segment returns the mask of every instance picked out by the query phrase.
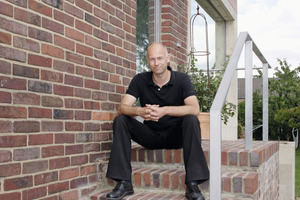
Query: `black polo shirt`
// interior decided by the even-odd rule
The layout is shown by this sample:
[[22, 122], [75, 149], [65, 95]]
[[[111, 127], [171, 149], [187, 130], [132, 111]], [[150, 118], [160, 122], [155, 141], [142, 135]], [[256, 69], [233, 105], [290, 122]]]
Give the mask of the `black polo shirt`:
[[[152, 72], [146, 72], [136, 75], [132, 80], [126, 92], [128, 94], [140, 99], [141, 106], [143, 107], [147, 104], [155, 104], [161, 107], [166, 106], [179, 106], [184, 105], [184, 99], [190, 96], [195, 95], [195, 92], [189, 76], [182, 72], [174, 71], [168, 65], [168, 68], [171, 72], [171, 76], [170, 81], [161, 88], [154, 83], [152, 77]], [[178, 117], [164, 116], [158, 122], [148, 121], [143, 122], [150, 127], [156, 129], [161, 129], [170, 127], [176, 123], [180, 120]]]

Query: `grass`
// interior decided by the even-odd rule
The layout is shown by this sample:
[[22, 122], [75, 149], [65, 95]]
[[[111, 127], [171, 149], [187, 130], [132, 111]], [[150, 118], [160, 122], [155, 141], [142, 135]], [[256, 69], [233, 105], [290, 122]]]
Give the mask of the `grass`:
[[296, 153], [295, 164], [295, 195], [296, 197], [300, 197], [300, 149], [297, 149], [295, 153]]

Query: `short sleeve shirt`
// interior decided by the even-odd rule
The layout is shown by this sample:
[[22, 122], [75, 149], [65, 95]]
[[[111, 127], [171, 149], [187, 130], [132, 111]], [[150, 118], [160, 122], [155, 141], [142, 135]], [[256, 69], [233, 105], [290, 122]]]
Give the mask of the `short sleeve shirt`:
[[[126, 92], [128, 94], [140, 99], [141, 106], [143, 107], [147, 104], [155, 104], [161, 107], [166, 106], [180, 106], [184, 105], [184, 99], [190, 96], [195, 95], [195, 92], [191, 81], [188, 75], [182, 72], [174, 71], [168, 65], [168, 68], [171, 72], [171, 77], [169, 82], [163, 86], [161, 88], [154, 83], [152, 77], [152, 72], [146, 72], [136, 75], [132, 80]], [[158, 129], [167, 128], [173, 125], [178, 122], [181, 118], [170, 116], [163, 116], [158, 122], [148, 121], [143, 122], [151, 128]]]

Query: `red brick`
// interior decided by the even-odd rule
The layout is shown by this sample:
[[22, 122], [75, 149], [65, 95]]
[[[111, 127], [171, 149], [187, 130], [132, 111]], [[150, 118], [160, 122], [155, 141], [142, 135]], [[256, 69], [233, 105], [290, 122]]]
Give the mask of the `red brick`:
[[98, 143], [90, 143], [85, 145], [84, 146], [84, 151], [85, 153], [90, 152], [99, 152], [100, 150], [100, 144]]
[[30, 54], [28, 56], [28, 64], [39, 66], [50, 68], [51, 68], [52, 64], [52, 60], [51, 58], [47, 58], [42, 56]]
[[38, 40], [47, 42], [52, 43], [52, 33], [50, 32], [45, 31], [30, 27], [28, 29], [28, 33], [29, 37], [33, 38]]
[[65, 125], [65, 130], [68, 131], [83, 131], [83, 124], [80, 122], [66, 122]]
[[103, 141], [108, 141], [109, 137], [109, 134], [107, 133], [96, 133], [94, 137], [95, 137], [94, 141], [100, 141], [98, 142]]
[[69, 182], [67, 181], [68, 182], [64, 182], [52, 184], [48, 186], [48, 193], [51, 194], [57, 193], [67, 190], [69, 190]]
[[90, 166], [85, 166], [81, 167], [80, 171], [80, 175], [83, 176], [89, 175], [97, 172], [97, 166], [95, 165], [88, 165]]
[[13, 103], [15, 104], [32, 105], [40, 105], [40, 96], [35, 94], [29, 93], [14, 93], [13, 96]]
[[49, 161], [49, 168], [50, 170], [55, 169], [59, 169], [64, 168], [70, 166], [70, 161], [69, 157], [64, 157], [66, 158], [58, 158], [50, 160]]
[[42, 106], [49, 107], [63, 107], [63, 100], [61, 98], [57, 97], [43, 96], [42, 99]]
[[84, 126], [84, 131], [99, 131], [100, 129], [100, 124], [96, 123], [86, 123]]
[[76, 66], [76, 74], [79, 75], [87, 77], [93, 77], [93, 70], [89, 68], [84, 67]]
[[82, 42], [84, 42], [84, 34], [74, 29], [72, 29], [68, 27], [66, 27], [65, 34], [66, 36], [72, 39]]
[[[0, 91], [0, 103], [11, 103], [11, 99], [12, 101], [11, 97], [11, 93], [9, 92], [4, 92]], [[0, 131], [1, 133], [1, 129]]]
[[12, 17], [13, 17], [13, 7], [10, 5], [3, 2], [0, 2], [0, 14], [6, 15]]
[[61, 36], [57, 35], [55, 35], [54, 38], [54, 44], [59, 46], [70, 50], [73, 51], [75, 50], [75, 42]]
[[52, 57], [56, 57], [59, 58], [64, 59], [64, 50], [61, 49], [61, 48], [54, 46], [46, 44], [42, 44], [42, 53], [46, 55], [48, 55]]
[[73, 166], [78, 165], [82, 165], [88, 163], [88, 156], [86, 155], [79, 155], [81, 156], [76, 156], [71, 158], [71, 165]]
[[17, 136], [1, 136], [0, 139], [0, 146], [1, 148], [12, 147], [19, 147], [26, 146], [27, 144], [27, 137], [24, 135], [19, 135], [21, 136], [15, 135]]
[[79, 64], [83, 65], [84, 61], [84, 57], [78, 54], [71, 52], [66, 52], [66, 60]]
[[77, 20], [76, 19], [75, 24], [76, 29], [80, 30], [89, 34], [92, 34], [93, 30], [92, 26], [84, 22]]
[[83, 146], [81, 143], [80, 145], [76, 145], [66, 146], [66, 150], [65, 154], [67, 155], [78, 154], [83, 153]]
[[54, 67], [53, 65], [54, 69], [55, 69], [59, 71], [65, 72], [73, 74], [75, 70], [74, 64], [66, 62], [60, 61], [55, 60], [54, 63]]
[[29, 135], [29, 145], [40, 145], [49, 144], [53, 144], [53, 134], [35, 134], [33, 135]]
[[60, 85], [54, 85], [54, 94], [58, 95], [67, 96], [74, 96], [74, 92], [72, 87]]
[[12, 192], [14, 193], [10, 193], [0, 194], [0, 199], [7, 200], [14, 200], [21, 199], [21, 193], [19, 192]]
[[0, 60], [0, 73], [5, 74], [11, 74], [11, 66], [10, 62], [8, 62]]
[[106, 21], [108, 21], [108, 14], [103, 10], [96, 7], [95, 6], [94, 13], [95, 15], [100, 18]]
[[42, 158], [57, 156], [63, 156], [64, 154], [64, 146], [60, 145], [56, 145], [56, 146], [43, 147], [41, 150]]
[[110, 4], [106, 3], [102, 1], [102, 6], [101, 7], [106, 11], [113, 15], [114, 15], [115, 11], [115, 8]]
[[17, 175], [21, 174], [21, 164], [19, 163], [10, 163], [12, 164], [0, 165], [0, 177], [16, 176]]
[[27, 177], [23, 177], [8, 179], [4, 180], [4, 189], [5, 191], [16, 190], [24, 188], [31, 187], [33, 186], [33, 177], [31, 176], [25, 176]]
[[44, 4], [38, 2], [34, 0], [28, 0], [28, 6], [30, 9], [42, 14], [47, 16], [52, 17], [52, 8], [49, 7], [44, 5]]
[[7, 47], [1, 46], [0, 47], [0, 58], [5, 58], [11, 60], [17, 61], [25, 63], [26, 61], [26, 53], [22, 51], [15, 49]]
[[85, 82], [85, 88], [88, 88], [98, 90], [100, 89], [100, 82], [99, 81], [91, 80], [86, 79]]
[[82, 98], [86, 98], [90, 99], [91, 97], [91, 91], [86, 89], [79, 88], [75, 88], [75, 96], [78, 97]]
[[94, 71], [94, 77], [97, 79], [101, 80], [108, 81], [109, 77], [109, 73], [101, 71]]
[[101, 45], [102, 46], [100, 41], [88, 35], [86, 35], [85, 39], [85, 43], [88, 45], [96, 48], [101, 49]]
[[6, 0], [16, 5], [26, 8], [27, 6], [27, 0], [17, 0], [19, 1], [11, 0]]
[[75, 168], [68, 169], [62, 170], [60, 170], [60, 180], [72, 179], [79, 176], [79, 168], [77, 167]]
[[51, 171], [53, 172], [49, 172], [37, 175], [34, 176], [34, 181], [35, 185], [39, 185], [47, 183], [53, 182], [58, 180], [58, 172], [56, 171]]
[[65, 11], [70, 14], [81, 19], [83, 19], [83, 14], [84, 12], [80, 9], [67, 3], [65, 3], [64, 6]]
[[60, 134], [55, 134], [55, 142], [56, 144], [67, 143], [74, 143], [75, 141], [75, 136], [72, 132], [72, 134], [62, 133], [58, 133]]
[[72, 190], [70, 191], [60, 193], [59, 198], [65, 200], [80, 199], [79, 194], [81, 193], [76, 190]]
[[15, 8], [15, 19], [17, 19], [25, 22], [31, 24], [38, 26], [42, 25], [41, 24], [41, 17], [38, 15], [31, 13], [26, 10], [21, 9], [17, 8]]
[[231, 178], [229, 177], [223, 177], [222, 180], [222, 190], [225, 192], [231, 192]]
[[115, 110], [115, 104], [111, 103], [101, 103], [101, 109], [104, 111], [110, 111], [108, 110], [113, 111]]
[[42, 18], [42, 27], [55, 32], [63, 35], [64, 33], [64, 26], [61, 24], [54, 21], [52, 21], [46, 18]]
[[84, 186], [86, 186], [88, 183], [87, 177], [79, 177], [81, 178], [74, 179], [70, 181], [70, 188], [78, 188]]
[[100, 110], [100, 103], [98, 102], [89, 101], [85, 101], [84, 104], [84, 108], [87, 109], [91, 109]]
[[12, 155], [11, 151], [7, 150], [0, 150], [0, 163], [3, 163], [7, 162], [12, 161]]
[[47, 194], [47, 189], [44, 185], [44, 187], [35, 188], [27, 190], [24, 190], [22, 193], [22, 200], [30, 200], [35, 199], [46, 196]]
[[85, 59], [85, 63], [88, 67], [89, 66], [93, 68], [100, 69], [100, 61], [95, 59], [89, 58], [87, 58]]
[[[2, 43], [6, 44], [11, 45], [12, 39], [12, 38], [11, 34], [6, 33], [2, 32], [0, 32], [0, 43]], [[1, 6], [1, 2], [0, 1], [0, 6]], [[0, 8], [1, 10], [1, 7]]]
[[28, 67], [21, 65], [13, 64], [13, 75], [26, 77], [30, 78], [34, 78], [38, 79], [39, 77], [39, 69]]
[[258, 188], [258, 174], [256, 173], [250, 173], [245, 177], [244, 181], [245, 185], [245, 193], [248, 194], [252, 194], [256, 193], [256, 192]]
[[75, 0], [76, 5], [81, 8], [91, 13], [92, 13], [92, 8], [93, 8], [91, 4], [85, 1], [79, 0]]
[[5, 19], [6, 18], [0, 17], [0, 29], [3, 29], [8, 31], [14, 33], [25, 36], [27, 35], [27, 26], [20, 23]]
[[63, 122], [46, 121], [42, 121], [41, 123], [42, 129], [41, 127], [42, 131], [44, 131], [59, 132], [63, 130]]
[[[104, 41], [108, 41], [108, 34], [105, 32], [101, 30], [97, 29], [94, 28], [94, 32], [93, 35], [98, 38]], [[95, 50], [95, 54], [96, 58], [98, 56], [100, 57], [101, 56], [100, 51], [97, 51], [97, 54]]]
[[91, 112], [89, 111], [75, 111], [75, 119], [78, 120], [91, 120]]
[[43, 108], [29, 107], [28, 110], [30, 119], [31, 118], [52, 118], [52, 110], [50, 109]]
[[73, 27], [74, 25], [74, 18], [60, 11], [56, 10], [54, 10], [54, 19], [55, 19], [65, 24]]
[[46, 171], [48, 168], [48, 161], [46, 160], [41, 160], [43, 161], [39, 161], [23, 163], [23, 167], [22, 170], [23, 168], [22, 174], [36, 173], [37, 172]]
[[26, 133], [39, 132], [40, 130], [40, 122], [36, 121], [15, 121], [13, 127], [14, 125], [13, 131], [16, 133]]
[[45, 82], [30, 80], [28, 82], [28, 90], [31, 91], [41, 93], [46, 93], [51, 94], [52, 92], [52, 84]]
[[53, 114], [54, 119], [73, 119], [73, 112], [72, 110], [68, 110], [54, 109]]
[[65, 99], [65, 106], [66, 108], [70, 108], [83, 109], [83, 101], [78, 99]]
[[76, 47], [76, 52], [81, 54], [89, 56], [93, 56], [93, 49], [91, 47], [82, 45], [81, 44], [77, 44]]
[[125, 92], [125, 87], [123, 86], [118, 86], [117, 84], [116, 89], [116, 93], [124, 94]]
[[36, 147], [36, 148], [19, 149], [14, 150], [13, 155], [13, 160], [16, 161], [30, 160], [40, 158], [40, 148]]
[[65, 77], [65, 84], [74, 86], [83, 87], [83, 78], [75, 76], [69, 75], [66, 74]]

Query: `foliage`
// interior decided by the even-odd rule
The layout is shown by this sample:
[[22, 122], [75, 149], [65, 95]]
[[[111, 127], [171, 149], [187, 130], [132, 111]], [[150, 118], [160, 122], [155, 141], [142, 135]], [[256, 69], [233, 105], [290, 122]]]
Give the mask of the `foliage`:
[[[200, 111], [203, 112], [209, 112], [213, 101], [216, 94], [224, 73], [224, 70], [216, 71], [210, 71], [209, 74], [209, 80], [207, 74], [207, 73], [202, 70], [197, 68], [194, 64], [198, 61], [197, 60], [193, 55], [189, 55], [192, 57], [191, 58], [190, 62], [187, 67], [181, 66], [178, 67], [185, 73], [188, 74], [194, 86], [194, 88], [200, 107]], [[229, 117], [231, 117], [235, 114], [236, 106], [237, 105], [227, 102], [224, 106], [222, 110], [222, 119], [225, 124], [228, 122]], [[225, 66], [228, 65], [226, 61]], [[208, 83], [208, 79], [209, 81], [209, 86]]]
[[[292, 127], [299, 127], [300, 110], [299, 106], [300, 100], [300, 79], [299, 74], [300, 70], [300, 66], [292, 70], [290, 65], [288, 65], [287, 61], [278, 59], [280, 67], [276, 67], [273, 79], [269, 79], [269, 139], [274, 140], [289, 140], [291, 137]], [[259, 94], [259, 90], [253, 93], [253, 125], [258, 125], [262, 124], [262, 95]], [[244, 126], [244, 119], [245, 113], [244, 108], [244, 104], [243, 102], [239, 104], [238, 111], [238, 121]], [[261, 139], [263, 130], [259, 129], [254, 131], [253, 135], [255, 139]], [[261, 78], [261, 71], [260, 76]]]
[[[253, 93], [253, 125], [254, 127], [259, 126], [262, 124], [262, 95], [260, 95], [260, 91], [258, 90], [257, 90]], [[245, 101], [238, 103], [238, 122], [243, 126], [245, 126]], [[262, 138], [262, 130], [260, 129], [258, 129], [253, 132], [253, 138], [255, 138], [257, 140], [261, 140]]]
[[299, 149], [295, 151], [296, 156], [295, 157], [295, 195], [296, 197], [300, 197], [300, 149]]
[[136, 21], [137, 19], [136, 34], [136, 40], [137, 46], [136, 50], [137, 62], [137, 72], [139, 73], [145, 71], [147, 71], [148, 67], [147, 61], [146, 58], [147, 51], [146, 50], [149, 44], [149, 32], [148, 34], [149, 26], [148, 28], [149, 22], [148, 18], [149, 20], [148, 8], [149, 10], [148, 0], [137, 0], [137, 14]]

